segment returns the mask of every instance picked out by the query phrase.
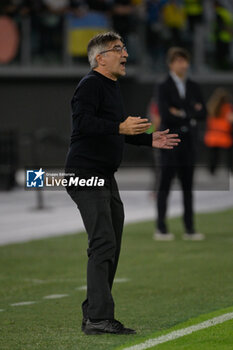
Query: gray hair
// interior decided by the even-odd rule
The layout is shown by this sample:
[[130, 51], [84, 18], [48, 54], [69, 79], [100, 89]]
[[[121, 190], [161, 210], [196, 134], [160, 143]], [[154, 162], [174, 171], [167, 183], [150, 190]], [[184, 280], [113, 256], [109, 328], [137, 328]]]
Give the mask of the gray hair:
[[108, 48], [108, 44], [114, 41], [119, 40], [123, 42], [123, 41], [122, 37], [118, 34], [114, 32], [107, 32], [105, 33], [101, 33], [95, 36], [89, 41], [87, 49], [88, 57], [89, 62], [92, 69], [97, 67], [98, 65], [96, 58], [96, 57], [100, 52], [105, 50]]

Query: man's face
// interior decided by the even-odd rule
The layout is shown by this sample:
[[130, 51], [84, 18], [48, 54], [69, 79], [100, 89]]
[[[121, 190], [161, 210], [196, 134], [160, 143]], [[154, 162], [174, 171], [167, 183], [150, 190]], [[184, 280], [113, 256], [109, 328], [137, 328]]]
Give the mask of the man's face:
[[104, 66], [104, 68], [108, 74], [116, 78], [116, 79], [121, 76], [123, 76], [126, 74], [125, 67], [128, 55], [126, 49], [121, 49], [125, 46], [124, 45], [120, 40], [116, 40], [116, 41], [111, 42], [106, 49], [106, 51], [108, 50], [112, 50], [102, 54], [102, 59], [101, 61]]
[[170, 63], [169, 67], [172, 72], [173, 72], [178, 76], [182, 78], [185, 77], [189, 68], [189, 63], [186, 58], [181, 57], [177, 57], [172, 63]]

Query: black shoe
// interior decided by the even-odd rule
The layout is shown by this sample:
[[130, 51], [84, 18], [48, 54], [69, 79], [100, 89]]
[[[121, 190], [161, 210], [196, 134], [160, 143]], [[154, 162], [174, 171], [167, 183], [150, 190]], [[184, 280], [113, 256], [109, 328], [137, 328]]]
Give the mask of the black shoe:
[[125, 328], [123, 324], [115, 319], [111, 320], [104, 320], [97, 322], [93, 322], [88, 319], [85, 326], [83, 330], [85, 334], [90, 335], [109, 333], [112, 334], [126, 334], [124, 335], [132, 334], [136, 334], [135, 330], [129, 328]]
[[84, 332], [86, 326], [87, 320], [88, 319], [83, 318], [82, 321], [81, 330]]

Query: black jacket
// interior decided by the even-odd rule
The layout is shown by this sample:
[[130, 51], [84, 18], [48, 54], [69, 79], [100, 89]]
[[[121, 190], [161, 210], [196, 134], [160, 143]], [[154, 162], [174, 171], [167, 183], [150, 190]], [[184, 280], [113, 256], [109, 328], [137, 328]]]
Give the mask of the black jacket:
[[[159, 111], [161, 119], [161, 130], [164, 129], [169, 128], [171, 132], [175, 132], [179, 133], [187, 132], [191, 131], [194, 126], [195, 128], [195, 121], [198, 120], [205, 119], [206, 115], [206, 109], [199, 86], [198, 84], [187, 78], [186, 85], [186, 95], [184, 99], [180, 97], [178, 90], [174, 81], [170, 75], [163, 83], [159, 85], [158, 94], [158, 101]], [[170, 113], [169, 108], [173, 107], [184, 110], [185, 114], [185, 117], [177, 117]], [[203, 106], [200, 111], [196, 111], [194, 107], [197, 103]]]
[[[186, 93], [185, 98], [181, 98], [175, 83], [170, 75], [159, 87], [158, 92], [158, 103], [161, 120], [160, 126], [161, 130], [169, 128], [171, 133], [172, 132], [178, 133], [181, 140], [181, 142], [178, 146], [171, 150], [160, 150], [160, 158], [161, 164], [171, 166], [194, 165], [196, 159], [197, 147], [197, 143], [196, 124], [197, 120], [205, 119], [206, 115], [206, 109], [199, 86], [188, 78], [186, 82]], [[176, 109], [183, 110], [185, 115], [184, 117], [179, 117], [172, 114], [169, 110], [171, 107], [175, 107]], [[199, 111], [194, 109], [195, 104], [201, 104], [203, 108]]]

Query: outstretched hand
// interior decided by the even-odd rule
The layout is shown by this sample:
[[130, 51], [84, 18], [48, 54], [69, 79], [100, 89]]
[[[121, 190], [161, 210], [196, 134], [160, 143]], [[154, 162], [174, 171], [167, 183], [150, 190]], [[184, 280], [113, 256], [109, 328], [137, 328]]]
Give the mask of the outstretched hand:
[[129, 116], [124, 122], [120, 123], [119, 129], [119, 133], [121, 134], [130, 135], [136, 135], [141, 134], [148, 130], [151, 125], [151, 124], [146, 118], [136, 117]]
[[175, 145], [176, 146], [177, 146], [181, 140], [178, 138], [178, 134], [169, 134], [169, 129], [167, 129], [163, 131], [158, 131], [153, 133], [152, 136], [152, 147], [166, 149], [173, 149]]

